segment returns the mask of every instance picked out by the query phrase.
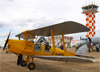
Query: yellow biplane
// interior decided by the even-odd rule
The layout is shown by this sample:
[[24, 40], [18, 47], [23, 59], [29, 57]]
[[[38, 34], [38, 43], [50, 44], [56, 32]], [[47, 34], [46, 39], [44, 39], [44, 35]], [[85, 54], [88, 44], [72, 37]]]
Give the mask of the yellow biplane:
[[[64, 38], [64, 34], [68, 34], [81, 32], [85, 32], [90, 30], [90, 29], [83, 25], [79, 23], [71, 21], [66, 21], [68, 22], [64, 22], [49, 26], [33, 30], [30, 30], [24, 31], [21, 33], [15, 36], [18, 37], [19, 40], [9, 39], [10, 33], [9, 34], [4, 46], [3, 50], [5, 50], [7, 44], [7, 50], [14, 53], [19, 54], [21, 54], [26, 56], [26, 60], [25, 58], [23, 62], [22, 60], [23, 63], [21, 64], [26, 66], [26, 63], [29, 70], [34, 70], [35, 68], [34, 59], [35, 57], [40, 58], [54, 60], [62, 60], [66, 61], [69, 58], [74, 58], [81, 59], [81, 55], [77, 55], [73, 53], [66, 51], [65, 46]], [[46, 37], [51, 36], [52, 38], [52, 42], [53, 46], [51, 47], [50, 45], [48, 50], [47, 50], [45, 45], [43, 43], [37, 44], [36, 45], [36, 40], [34, 43], [33, 41], [36, 37], [37, 36], [44, 36]], [[60, 48], [55, 48], [55, 45], [54, 36], [58, 36], [56, 35], [62, 35], [63, 45], [64, 50], [58, 49]]]

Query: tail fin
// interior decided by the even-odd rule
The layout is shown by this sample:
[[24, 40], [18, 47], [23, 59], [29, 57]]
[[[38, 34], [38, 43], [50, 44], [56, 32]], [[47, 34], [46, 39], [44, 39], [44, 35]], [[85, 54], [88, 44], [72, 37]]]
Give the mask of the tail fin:
[[86, 44], [82, 46], [76, 51], [76, 55], [80, 55], [85, 56], [87, 55], [87, 45]]

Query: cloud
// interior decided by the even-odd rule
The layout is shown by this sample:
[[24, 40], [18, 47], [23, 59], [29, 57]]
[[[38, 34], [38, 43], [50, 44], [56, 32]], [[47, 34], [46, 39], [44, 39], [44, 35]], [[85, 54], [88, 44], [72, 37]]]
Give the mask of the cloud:
[[9, 0], [10, 2], [14, 2], [16, 0]]
[[4, 27], [4, 25], [0, 23], [0, 28]]
[[[6, 38], [4, 37], [8, 38], [7, 37], [9, 33], [10, 32], [0, 32], [0, 37], [2, 38]], [[10, 36], [12, 36], [16, 33], [13, 32], [12, 31]]]
[[9, 26], [9, 24], [4, 22], [0, 22], [0, 28], [7, 27]]
[[26, 18], [28, 19], [25, 18], [13, 20], [12, 21], [7, 23], [1, 22], [0, 23], [0, 27], [3, 28], [9, 28], [20, 31], [21, 29], [21, 31], [24, 30], [30, 29], [34, 29], [42, 27], [51, 25], [55, 24], [59, 22], [65, 21], [65, 19], [63, 18], [54, 19], [50, 19], [46, 17], [41, 17], [37, 18]]
[[7, 37], [8, 33], [9, 32], [2, 32], [4, 33], [0, 33], [0, 37], [5, 37], [3, 38]]
[[[5, 40], [7, 35], [8, 35], [9, 32], [8, 32], [11, 28], [13, 33], [14, 32], [15, 33], [11, 35], [11, 38], [14, 38], [14, 34], [15, 35], [25, 30], [35, 29], [38, 28], [46, 26], [51, 25], [65, 21], [68, 21], [69, 20], [81, 23], [84, 25], [86, 24], [86, 20], [85, 22], [86, 17], [85, 14], [81, 14], [82, 10], [81, 8], [84, 3], [85, 5], [85, 2], [89, 3], [92, 2], [94, 2], [94, 0], [88, 0], [89, 1], [85, 0], [0, 0], [0, 36], [3, 42]], [[96, 35], [99, 35], [100, 33], [100, 13], [97, 13], [96, 16]], [[79, 33], [75, 34], [70, 34], [70, 36], [74, 36], [73, 37], [78, 39], [80, 36], [84, 36], [87, 34], [85, 33]], [[95, 3], [95, 4], [100, 5], [100, 1], [99, 0], [95, 0]], [[97, 10], [100, 11], [100, 8]], [[0, 43], [1, 45], [1, 41]]]

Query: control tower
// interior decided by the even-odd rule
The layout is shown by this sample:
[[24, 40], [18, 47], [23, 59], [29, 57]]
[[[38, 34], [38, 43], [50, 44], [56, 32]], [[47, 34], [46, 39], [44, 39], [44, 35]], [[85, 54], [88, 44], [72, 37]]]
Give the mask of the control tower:
[[97, 10], [99, 6], [98, 6], [94, 4], [89, 4], [91, 5], [83, 6], [82, 8], [83, 12], [82, 13], [86, 15], [86, 26], [91, 29], [89, 30], [91, 31], [87, 32], [86, 37], [94, 37], [95, 33], [95, 13], [99, 12]]

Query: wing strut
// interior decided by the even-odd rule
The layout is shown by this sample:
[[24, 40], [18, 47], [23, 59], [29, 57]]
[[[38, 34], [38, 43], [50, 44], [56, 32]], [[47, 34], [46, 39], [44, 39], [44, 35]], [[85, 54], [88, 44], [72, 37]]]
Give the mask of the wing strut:
[[17, 38], [20, 40], [20, 37]]
[[63, 43], [64, 54], [64, 56], [66, 51], [65, 46], [64, 35], [63, 33], [62, 35], [62, 39]]
[[51, 31], [52, 41], [54, 52], [54, 56], [55, 54], [55, 45], [54, 38], [53, 29], [51, 29]]
[[38, 35], [35, 41], [35, 44], [38, 38]]

